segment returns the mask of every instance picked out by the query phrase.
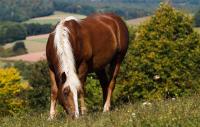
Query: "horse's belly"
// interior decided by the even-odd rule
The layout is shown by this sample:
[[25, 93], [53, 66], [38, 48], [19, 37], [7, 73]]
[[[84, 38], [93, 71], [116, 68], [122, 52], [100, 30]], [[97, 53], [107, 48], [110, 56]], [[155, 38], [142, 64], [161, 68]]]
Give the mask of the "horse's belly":
[[92, 66], [91, 66], [93, 71], [102, 69], [103, 68], [110, 63], [111, 59], [112, 60], [115, 53], [115, 51], [113, 50], [103, 50], [102, 52], [98, 52], [98, 54], [94, 55], [92, 61]]

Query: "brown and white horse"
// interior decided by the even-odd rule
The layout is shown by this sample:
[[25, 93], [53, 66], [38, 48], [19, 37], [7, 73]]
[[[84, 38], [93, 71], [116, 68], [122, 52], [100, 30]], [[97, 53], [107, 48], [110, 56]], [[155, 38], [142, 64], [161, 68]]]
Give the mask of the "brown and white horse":
[[[73, 17], [68, 17], [58, 23], [55, 29], [49, 36], [46, 49], [46, 53], [49, 66], [50, 77], [52, 82], [51, 87], [51, 98], [50, 115], [50, 119], [54, 118], [55, 114], [55, 109], [57, 101], [58, 100], [65, 110], [73, 116], [71, 117], [79, 117], [78, 96], [80, 97], [80, 103], [81, 115], [86, 111], [84, 100], [84, 84], [86, 77], [88, 73], [95, 72], [99, 80], [102, 87], [103, 93], [103, 97], [104, 107], [103, 111], [105, 112], [110, 110], [111, 96], [114, 89], [117, 75], [119, 71], [120, 65], [125, 55], [127, 50], [129, 37], [128, 34], [128, 30], [125, 24], [121, 18], [113, 14], [97, 14], [86, 17], [88, 18], [80, 20]], [[109, 64], [109, 79], [107, 76], [105, 68]]]

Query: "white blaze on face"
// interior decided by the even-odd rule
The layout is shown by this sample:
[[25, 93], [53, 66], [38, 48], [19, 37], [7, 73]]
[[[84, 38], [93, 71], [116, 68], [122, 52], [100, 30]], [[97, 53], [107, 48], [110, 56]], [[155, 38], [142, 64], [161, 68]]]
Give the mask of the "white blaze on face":
[[58, 56], [62, 72], [65, 72], [67, 78], [63, 88], [65, 88], [68, 86], [73, 94], [73, 98], [75, 106], [75, 117], [78, 117], [79, 113], [78, 106], [78, 95], [77, 90], [80, 86], [80, 82], [78, 77], [76, 73], [74, 57], [73, 52], [70, 41], [69, 40], [69, 33], [70, 33], [69, 29], [65, 26], [64, 27], [64, 22], [66, 21], [73, 20], [77, 21], [79, 20], [74, 17], [70, 16], [60, 22], [56, 27], [55, 32], [54, 45], [57, 50], [57, 56]]

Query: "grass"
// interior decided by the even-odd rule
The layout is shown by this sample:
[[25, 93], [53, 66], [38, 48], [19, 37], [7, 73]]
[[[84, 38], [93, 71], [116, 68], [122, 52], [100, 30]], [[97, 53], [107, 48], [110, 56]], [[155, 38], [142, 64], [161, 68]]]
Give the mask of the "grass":
[[144, 102], [138, 102], [134, 104], [127, 104], [122, 106], [115, 109], [109, 113], [104, 113], [98, 112], [94, 113], [90, 113], [86, 116], [81, 116], [78, 120], [73, 120], [64, 114], [58, 115], [57, 119], [51, 121], [47, 121], [48, 113], [22, 113], [12, 117], [10, 116], [5, 117], [0, 120], [2, 127], [37, 127], [35, 126], [44, 127], [52, 127], [56, 126], [75, 127], [166, 127], [178, 127], [176, 126], [185, 127], [195, 127], [199, 126], [200, 122], [200, 95], [198, 94], [191, 97], [172, 99], [169, 100], [155, 101], [145, 105]]
[[[28, 53], [36, 52], [45, 51], [45, 49], [48, 35], [47, 37], [40, 37], [40, 35], [38, 36], [33, 37], [35, 38], [29, 38], [25, 40], [20, 40], [23, 42], [24, 42], [26, 48]], [[16, 42], [19, 42], [17, 41], [15, 42], [9, 43], [5, 45], [4, 46], [5, 50], [6, 49], [13, 47]]]
[[54, 14], [53, 14], [49, 16], [39, 17], [30, 19], [24, 22], [25, 23], [32, 23], [47, 24], [55, 24], [61, 19], [63, 19], [68, 16], [75, 16], [77, 18], [81, 19], [85, 17], [86, 16], [72, 13], [68, 13], [59, 11], [55, 11]]
[[200, 27], [195, 27], [194, 30], [200, 34]]

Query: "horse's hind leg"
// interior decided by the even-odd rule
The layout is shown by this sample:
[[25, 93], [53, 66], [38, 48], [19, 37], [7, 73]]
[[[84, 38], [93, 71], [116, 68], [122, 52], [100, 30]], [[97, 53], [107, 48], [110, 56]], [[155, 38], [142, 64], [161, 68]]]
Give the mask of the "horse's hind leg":
[[103, 104], [105, 104], [107, 96], [108, 82], [109, 84], [108, 80], [105, 69], [103, 69], [101, 70], [96, 72], [96, 74], [100, 82], [103, 92]]
[[50, 109], [50, 113], [49, 120], [53, 119], [55, 117], [56, 111], [57, 96], [57, 93], [58, 91], [55, 79], [55, 76], [51, 69], [49, 69], [50, 76], [51, 82], [51, 96]]
[[104, 105], [104, 109], [103, 111], [105, 112], [110, 111], [111, 99], [112, 94], [115, 87], [116, 80], [118, 72], [119, 72], [120, 67], [120, 63], [121, 63], [119, 59], [114, 59], [111, 64], [110, 67], [110, 80], [107, 90], [107, 96], [106, 101]]

